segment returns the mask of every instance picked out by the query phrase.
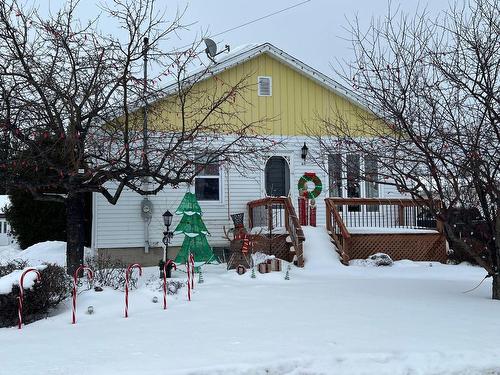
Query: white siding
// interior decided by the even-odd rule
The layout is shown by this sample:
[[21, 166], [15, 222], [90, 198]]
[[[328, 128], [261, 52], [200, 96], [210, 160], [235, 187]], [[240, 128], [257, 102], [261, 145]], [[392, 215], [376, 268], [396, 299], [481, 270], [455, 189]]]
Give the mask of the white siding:
[[10, 230], [10, 226], [6, 220], [5, 218], [0, 218], [0, 246], [5, 246], [10, 244], [10, 235], [9, 237]]
[[[234, 168], [224, 168], [222, 175], [223, 192], [221, 202], [199, 202], [204, 214], [203, 219], [212, 235], [208, 239], [211, 246], [222, 246], [227, 245], [227, 241], [223, 238], [223, 225], [227, 228], [232, 226], [230, 215], [235, 213], [244, 212], [246, 222], [248, 223], [247, 203], [265, 196], [264, 175], [263, 169], [268, 158], [262, 158], [258, 163], [261, 169], [248, 171], [244, 177]], [[110, 205], [102, 195], [94, 194], [93, 248], [103, 248], [144, 247], [144, 224], [140, 212], [142, 196], [129, 190], [125, 190], [116, 205]], [[314, 172], [321, 179], [323, 187], [322, 193], [317, 199], [317, 225], [325, 225], [325, 207], [324, 198], [329, 196], [328, 186], [329, 186], [326, 168], [321, 168], [314, 160], [314, 150], [320, 149], [312, 140], [302, 137], [291, 137], [284, 141], [285, 147], [276, 151], [273, 155], [283, 156], [290, 161], [290, 194], [293, 204], [297, 208], [298, 189], [297, 184], [300, 177], [306, 172]], [[188, 188], [184, 186], [177, 189], [166, 188], [157, 195], [148, 197], [154, 204], [153, 217], [149, 226], [150, 240], [150, 247], [160, 246], [164, 228], [161, 216], [167, 209], [174, 213]], [[380, 190], [381, 197], [397, 197], [401, 195], [392, 187], [381, 185]], [[309, 151], [309, 156], [304, 164], [301, 158], [301, 148], [306, 141]], [[178, 246], [182, 243], [183, 236], [175, 236], [171, 245]], [[181, 218], [175, 214], [171, 230], [175, 228]]]

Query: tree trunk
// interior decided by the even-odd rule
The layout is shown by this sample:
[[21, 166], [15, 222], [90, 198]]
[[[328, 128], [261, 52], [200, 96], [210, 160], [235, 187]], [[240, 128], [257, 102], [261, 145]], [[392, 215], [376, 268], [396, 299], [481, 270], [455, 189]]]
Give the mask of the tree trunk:
[[81, 193], [69, 193], [66, 202], [67, 234], [67, 248], [66, 252], [67, 258], [67, 272], [69, 275], [73, 275], [76, 269], [83, 264], [84, 260], [84, 195]]
[[495, 230], [494, 234], [495, 242], [494, 244], [495, 248], [495, 254], [497, 262], [496, 263], [496, 272], [493, 278], [492, 298], [495, 299], [500, 300], [500, 273], [499, 275], [500, 269], [500, 211], [500, 202], [497, 202], [496, 216], [495, 223]]
[[500, 300], [500, 275], [495, 275], [491, 278], [493, 279], [492, 284], [492, 299], [495, 299]]

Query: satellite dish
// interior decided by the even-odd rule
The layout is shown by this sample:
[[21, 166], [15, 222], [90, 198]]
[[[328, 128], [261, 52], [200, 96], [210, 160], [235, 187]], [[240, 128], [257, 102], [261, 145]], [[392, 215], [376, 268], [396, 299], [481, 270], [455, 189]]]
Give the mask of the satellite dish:
[[206, 53], [208, 58], [214, 63], [216, 63], [214, 57], [218, 55], [223, 52], [228, 52], [231, 50], [230, 49], [229, 45], [225, 45], [225, 47], [223, 51], [217, 52], [217, 46], [215, 42], [211, 39], [207, 38], [202, 39], [204, 40], [206, 46], [205, 53]]
[[206, 47], [205, 51], [208, 57], [212, 59], [214, 57], [217, 55], [217, 46], [215, 42], [211, 39], [205, 38], [204, 40]]

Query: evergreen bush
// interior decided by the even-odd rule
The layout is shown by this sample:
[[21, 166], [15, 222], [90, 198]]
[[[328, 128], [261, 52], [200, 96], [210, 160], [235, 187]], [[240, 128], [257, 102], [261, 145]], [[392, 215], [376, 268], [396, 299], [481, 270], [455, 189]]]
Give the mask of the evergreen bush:
[[65, 205], [60, 203], [34, 200], [30, 193], [17, 190], [10, 193], [10, 205], [5, 212], [6, 217], [10, 224], [13, 236], [15, 237], [21, 249], [25, 249], [30, 246], [40, 242], [57, 240], [60, 241], [66, 241], [66, 218]]
[[[40, 271], [41, 277], [40, 282], [35, 283], [32, 288], [24, 290], [23, 309], [23, 323], [30, 323], [47, 317], [51, 309], [55, 308], [62, 301], [69, 296], [72, 288], [71, 278], [67, 274], [63, 267], [53, 264], [48, 264], [46, 268]], [[5, 294], [0, 294], [0, 327], [7, 327], [16, 325], [18, 322], [18, 307], [19, 285], [14, 285], [9, 293]], [[7, 270], [23, 269], [26, 264], [13, 262], [0, 267], [0, 275], [5, 274]]]

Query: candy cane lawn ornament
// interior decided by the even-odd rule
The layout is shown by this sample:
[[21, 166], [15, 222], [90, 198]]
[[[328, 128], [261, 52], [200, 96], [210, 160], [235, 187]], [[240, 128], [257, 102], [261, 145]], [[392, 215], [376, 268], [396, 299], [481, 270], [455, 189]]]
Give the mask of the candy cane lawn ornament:
[[187, 262], [186, 260], [187, 274], [187, 284], [188, 300], [191, 301], [191, 275], [190, 258], [189, 256]]
[[191, 266], [191, 289], [194, 290], [195, 266], [194, 255], [191, 253], [190, 252], [189, 258], [189, 262]]
[[76, 324], [76, 303], [77, 295], [78, 277], [81, 271], [87, 271], [87, 278], [90, 280], [94, 279], [93, 278], [93, 272], [90, 268], [83, 265], [80, 265], [74, 273], [73, 284], [72, 306], [72, 324]]
[[163, 304], [165, 311], [167, 308], [167, 296], [166, 298], [167, 292], [167, 285], [166, 281], [167, 269], [170, 263], [171, 264], [175, 271], [176, 269], [176, 264], [170, 259], [169, 258], [165, 264], [164, 263], [163, 270]]
[[36, 273], [37, 277], [36, 281], [40, 281], [41, 277], [40, 273], [37, 269], [33, 268], [29, 268], [23, 272], [20, 278], [19, 285], [20, 290], [18, 300], [18, 329], [22, 329], [22, 314], [24, 291], [24, 278], [27, 273], [32, 272], [32, 271]]
[[129, 265], [126, 271], [126, 275], [125, 292], [125, 318], [128, 318], [128, 289], [130, 274], [133, 268], [138, 268], [139, 270], [139, 276], [142, 276], [142, 268], [140, 264], [137, 263]]

